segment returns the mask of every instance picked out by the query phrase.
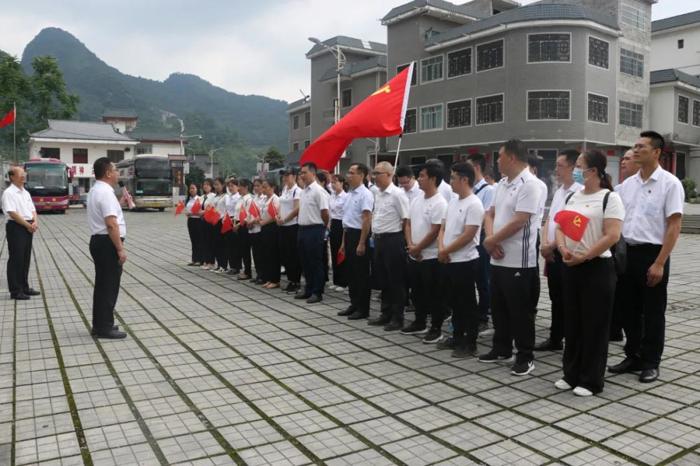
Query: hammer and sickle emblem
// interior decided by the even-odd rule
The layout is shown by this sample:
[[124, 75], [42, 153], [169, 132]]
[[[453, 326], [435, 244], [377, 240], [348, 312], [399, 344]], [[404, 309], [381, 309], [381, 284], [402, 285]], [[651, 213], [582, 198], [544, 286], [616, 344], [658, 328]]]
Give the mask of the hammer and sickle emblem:
[[386, 85], [376, 91], [372, 94], [373, 96], [381, 93], [385, 93], [387, 94], [391, 92], [391, 89], [389, 84]]
[[581, 226], [582, 221], [580, 215], [579, 217], [578, 215], [574, 218], [573, 223], [576, 227], [580, 228]]

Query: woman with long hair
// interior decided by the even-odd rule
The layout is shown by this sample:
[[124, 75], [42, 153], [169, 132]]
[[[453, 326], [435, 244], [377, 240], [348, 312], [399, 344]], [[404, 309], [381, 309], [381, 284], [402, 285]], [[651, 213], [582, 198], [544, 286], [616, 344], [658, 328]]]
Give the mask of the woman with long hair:
[[192, 210], [195, 204], [199, 202], [201, 207], [201, 201], [199, 197], [199, 191], [196, 183], [190, 183], [185, 201], [185, 214], [187, 218], [187, 225], [189, 236], [191, 243], [191, 261], [187, 266], [201, 266], [203, 261], [202, 250], [202, 223], [200, 219], [200, 210], [193, 214]]
[[[262, 191], [262, 181], [256, 178], [253, 182], [253, 191], [252, 202], [248, 208], [247, 223], [253, 259], [255, 266], [255, 284], [264, 284], [262, 277], [263, 259], [261, 255], [262, 250], [261, 239], [261, 224], [260, 214], [266, 202], [266, 197]], [[252, 204], [256, 206], [252, 210]], [[256, 216], [253, 212], [257, 212]]]
[[214, 186], [215, 196], [213, 199], [213, 205], [220, 217], [219, 221], [213, 226], [214, 253], [217, 266], [212, 271], [216, 273], [226, 273], [228, 265], [228, 249], [225, 234], [221, 233], [223, 219], [226, 213], [226, 187], [224, 179], [221, 176], [214, 179]]
[[346, 263], [338, 263], [338, 253], [343, 237], [343, 227], [342, 222], [344, 210], [344, 204], [348, 195], [346, 191], [345, 180], [344, 176], [340, 174], [335, 174], [331, 176], [331, 195], [329, 201], [331, 221], [330, 232], [330, 243], [333, 283], [336, 291], [344, 291], [348, 285], [348, 279], [346, 273]]
[[284, 186], [279, 198], [280, 204], [278, 224], [279, 242], [279, 251], [282, 264], [285, 268], [285, 272], [289, 283], [284, 290], [287, 292], [295, 292], [299, 290], [299, 286], [301, 274], [301, 267], [297, 244], [298, 236], [298, 224], [299, 200], [301, 196], [302, 189], [296, 184], [296, 172], [292, 169], [288, 169], [283, 175]]
[[279, 254], [278, 229], [277, 221], [279, 217], [280, 204], [279, 199], [275, 192], [276, 184], [273, 180], [265, 179], [262, 184], [262, 192], [266, 198], [265, 203], [261, 211], [261, 230], [260, 237], [262, 264], [262, 278], [264, 282], [263, 287], [269, 289], [279, 288], [280, 284], [280, 272], [281, 268]]
[[624, 206], [618, 194], [612, 191], [609, 177], [606, 173], [606, 156], [597, 149], [582, 154], [578, 157], [573, 174], [575, 181], [583, 185], [584, 189], [568, 196], [562, 211], [553, 219], [557, 222], [556, 237], [557, 245], [565, 265], [563, 272], [565, 345], [563, 360], [563, 378], [554, 383], [557, 388], [563, 390], [573, 389], [576, 396], [590, 396], [603, 390], [607, 356], [609, 332], [617, 277], [610, 248], [619, 240], [625, 213]]
[[[238, 188], [240, 196], [236, 204], [234, 212], [235, 218], [233, 219], [238, 238], [238, 246], [237, 251], [242, 263], [242, 269], [238, 276], [238, 280], [248, 280], [252, 278], [251, 257], [251, 250], [250, 237], [247, 223], [248, 211], [253, 200], [253, 198], [250, 192], [252, 187], [250, 180], [244, 178], [239, 181]], [[245, 215], [245, 219], [241, 220]]]
[[[202, 237], [201, 235], [202, 254], [203, 263], [202, 268], [209, 270], [215, 268], [214, 237], [214, 228], [201, 217], [200, 219], [201, 225]], [[213, 192], [213, 187], [214, 183], [212, 179], [208, 178], [204, 180], [202, 187], [201, 208], [202, 215], [208, 208], [213, 207], [215, 194]]]

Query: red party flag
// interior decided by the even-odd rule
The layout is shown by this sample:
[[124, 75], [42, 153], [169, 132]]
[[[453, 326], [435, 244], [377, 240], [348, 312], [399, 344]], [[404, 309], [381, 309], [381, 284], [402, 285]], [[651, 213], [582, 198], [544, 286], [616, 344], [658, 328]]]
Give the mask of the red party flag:
[[267, 211], [271, 218], [275, 219], [277, 216], [278, 212], [276, 207], [274, 203], [275, 202], [271, 200], [268, 205], [268, 207]]
[[196, 215], [200, 213], [201, 209], [202, 206], [199, 198], [196, 198], [196, 199], [192, 207], [191, 212], [192, 214]]
[[233, 230], [233, 223], [228, 213], [226, 213], [223, 220], [222, 224], [221, 233], [223, 234]]
[[183, 201], [179, 201], [175, 209], [175, 216], [179, 215], [180, 214], [184, 211], [185, 207], [185, 205]]
[[212, 207], [208, 207], [205, 211], [203, 217], [206, 222], [212, 225], [216, 225], [220, 219], [221, 217], [217, 210], [216, 209]]
[[300, 160], [301, 165], [308, 162], [314, 162], [320, 169], [333, 170], [347, 146], [356, 138], [373, 138], [400, 135], [403, 131], [404, 126], [412, 75], [415, 64], [413, 62], [387, 83], [364, 100], [325, 132], [304, 151]]
[[239, 213], [239, 223], [244, 224], [247, 217], [247, 213], [243, 205], [242, 204]]
[[259, 209], [255, 201], [252, 201], [249, 210], [250, 215], [254, 218], [260, 218], [261, 214]]
[[574, 211], [567, 210], [563, 210], [555, 214], [554, 221], [559, 224], [561, 231], [568, 237], [575, 241], [580, 241], [582, 238], [589, 221], [589, 218]]
[[344, 248], [339, 248], [338, 253], [337, 251], [336, 261], [337, 265], [341, 265], [345, 260], [346, 258], [344, 250]]
[[2, 128], [11, 124], [15, 121], [16, 113], [16, 108], [14, 108], [8, 112], [0, 121], [0, 128]]

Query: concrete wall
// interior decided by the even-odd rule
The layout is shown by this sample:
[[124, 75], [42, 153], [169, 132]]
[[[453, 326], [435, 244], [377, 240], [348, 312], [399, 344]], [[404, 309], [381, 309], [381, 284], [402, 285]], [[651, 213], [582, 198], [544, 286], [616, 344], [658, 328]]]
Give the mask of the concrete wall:
[[650, 107], [653, 109], [651, 114], [650, 127], [662, 134], [666, 134], [674, 132], [674, 122], [676, 118], [676, 106], [674, 102], [675, 91], [673, 85], [652, 86], [650, 94]]
[[[305, 127], [305, 113], [311, 111], [311, 108], [308, 106], [295, 111], [288, 113], [289, 119], [288, 123], [289, 125], [289, 139], [288, 152], [294, 151], [294, 143], [298, 144], [298, 150], [304, 150], [304, 142], [311, 139], [311, 125]], [[299, 127], [295, 130], [293, 125], [295, 115], [299, 120]]]
[[[674, 31], [673, 30], [654, 34], [652, 39], [651, 62], [651, 70], [678, 68], [687, 73], [694, 75], [700, 75], [700, 23], [689, 27]], [[684, 48], [679, 50], [678, 45], [678, 39], [684, 39]]]
[[[75, 178], [88, 178], [92, 177], [92, 165], [98, 158], [107, 156], [107, 150], [124, 150], [127, 146], [130, 150], [124, 153], [124, 159], [132, 158], [135, 153], [135, 145], [130, 146], [111, 144], [89, 144], [62, 142], [30, 142], [29, 147], [29, 158], [41, 158], [39, 151], [43, 147], [60, 149], [60, 160], [74, 169]], [[88, 164], [77, 164], [73, 163], [73, 148], [83, 148], [88, 150]]]
[[[673, 88], [674, 92], [672, 100], [673, 106], [673, 114], [674, 140], [694, 145], [700, 145], [700, 126], [694, 126], [692, 118], [693, 105], [693, 101], [700, 101], [700, 90], [691, 90], [685, 86], [677, 86]], [[689, 101], [688, 118], [688, 124], [680, 122], [678, 118], [679, 96], [687, 97]]]

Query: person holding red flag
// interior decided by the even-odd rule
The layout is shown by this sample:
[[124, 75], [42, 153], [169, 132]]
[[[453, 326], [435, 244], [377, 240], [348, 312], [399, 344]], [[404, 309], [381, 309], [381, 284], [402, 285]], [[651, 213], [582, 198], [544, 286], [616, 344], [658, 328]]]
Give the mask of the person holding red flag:
[[236, 211], [236, 207], [241, 196], [239, 193], [239, 182], [232, 177], [227, 180], [226, 211], [231, 223], [231, 229], [227, 236], [228, 275], [238, 275], [241, 268], [241, 257], [238, 251], [239, 245], [239, 237], [237, 229], [235, 227]]
[[202, 234], [201, 250], [203, 263], [202, 268], [208, 270], [215, 268], [214, 264], [215, 260], [214, 246], [215, 240], [215, 229], [206, 221], [204, 217], [208, 209], [213, 207], [213, 200], [215, 196], [213, 192], [213, 180], [207, 177], [202, 184], [202, 194], [201, 198], [200, 214]]
[[191, 261], [187, 266], [200, 266], [202, 263], [202, 224], [199, 213], [199, 207], [195, 213], [193, 207], [197, 204], [201, 205], [198, 189], [196, 183], [190, 183], [188, 190], [188, 194], [185, 200], [185, 214], [187, 218], [187, 226], [192, 249]]
[[248, 215], [247, 212], [254, 199], [250, 193], [252, 186], [250, 180], [244, 178], [239, 180], [238, 185], [238, 191], [240, 195], [235, 207], [234, 213], [234, 217], [235, 224], [234, 228], [238, 235], [238, 240], [237, 255], [233, 262], [242, 263], [242, 269], [238, 276], [238, 280], [249, 280], [252, 276], [251, 253], [250, 237], [247, 222]]
[[273, 180], [267, 179], [262, 182], [262, 192], [266, 198], [260, 217], [261, 233], [260, 232], [262, 278], [264, 282], [263, 287], [269, 289], [279, 288], [280, 284], [281, 268], [279, 251], [278, 230], [278, 224], [277, 224], [280, 206], [280, 202], [275, 190], [277, 186]]
[[284, 267], [288, 283], [284, 290], [289, 293], [298, 292], [301, 275], [301, 267], [297, 244], [298, 230], [298, 224], [299, 200], [301, 196], [302, 189], [296, 184], [296, 174], [295, 170], [290, 168], [283, 173], [284, 186], [279, 197], [280, 205], [278, 218], [279, 246], [281, 262]]
[[583, 185], [584, 189], [569, 195], [562, 210], [555, 217], [557, 246], [565, 266], [563, 270], [565, 346], [563, 360], [563, 378], [554, 383], [557, 389], [572, 390], [576, 396], [590, 396], [603, 390], [607, 358], [608, 339], [617, 277], [610, 248], [619, 240], [625, 211], [621, 198], [612, 189], [609, 177], [606, 173], [606, 155], [594, 149], [579, 156], [573, 173], [575, 181]]
[[261, 285], [265, 283], [262, 277], [263, 262], [261, 238], [261, 211], [266, 203], [267, 199], [262, 190], [262, 180], [256, 178], [253, 182], [253, 193], [252, 200], [248, 205], [246, 222], [248, 229], [254, 265], [256, 270], [254, 283]]

